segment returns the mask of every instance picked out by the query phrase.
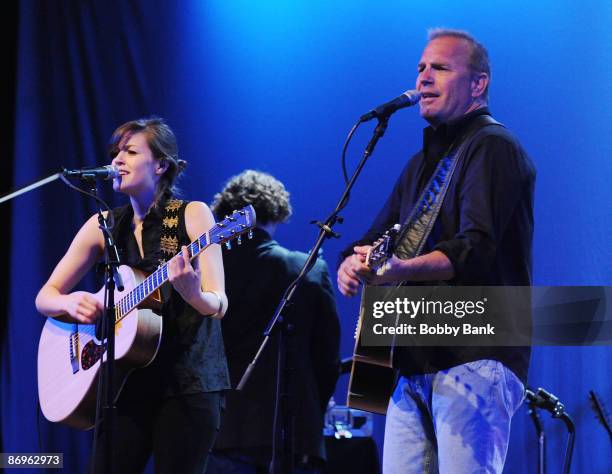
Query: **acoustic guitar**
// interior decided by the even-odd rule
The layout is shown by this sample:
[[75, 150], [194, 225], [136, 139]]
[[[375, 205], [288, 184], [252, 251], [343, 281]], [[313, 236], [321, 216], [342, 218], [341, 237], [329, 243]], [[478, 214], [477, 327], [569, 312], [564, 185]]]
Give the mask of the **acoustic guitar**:
[[[375, 413], [386, 414], [389, 399], [393, 391], [396, 379], [396, 372], [393, 368], [393, 345], [387, 347], [369, 346], [362, 345], [361, 332], [364, 315], [364, 291], [362, 291], [359, 316], [355, 333], [355, 344], [347, 397], [347, 406], [358, 409]], [[365, 264], [374, 271], [379, 272], [384, 271], [384, 265], [394, 252], [394, 242], [401, 225], [396, 224], [374, 243], [366, 256]]]
[[[40, 338], [38, 354], [38, 387], [41, 410], [48, 421], [62, 423], [75, 428], [88, 429], [94, 427], [98, 375], [105, 358], [106, 343], [96, 338], [96, 325], [62, 321], [61, 318], [47, 318]], [[118, 270], [124, 282], [124, 291], [115, 290], [115, 384], [118, 396], [128, 376], [133, 370], [147, 366], [154, 360], [160, 345], [162, 332], [161, 299], [159, 289], [168, 279], [168, 264], [166, 263], [149, 275], [125, 265], [120, 266]], [[255, 223], [255, 212], [252, 206], [246, 206], [217, 224], [186, 247], [191, 260], [211, 245], [227, 243], [248, 231], [250, 236]], [[104, 305], [104, 288], [94, 295]]]

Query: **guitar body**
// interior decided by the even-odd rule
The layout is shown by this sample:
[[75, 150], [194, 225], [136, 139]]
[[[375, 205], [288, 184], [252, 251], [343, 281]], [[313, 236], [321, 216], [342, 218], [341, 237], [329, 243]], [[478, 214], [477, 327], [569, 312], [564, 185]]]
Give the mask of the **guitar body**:
[[362, 346], [361, 341], [361, 328], [364, 316], [363, 291], [360, 308], [361, 308], [355, 336], [355, 344], [347, 397], [347, 406], [357, 409], [380, 414], [386, 413], [389, 400], [392, 394], [396, 380], [396, 372], [393, 368], [393, 346]]
[[[381, 414], [386, 414], [389, 400], [393, 392], [396, 381], [396, 371], [393, 367], [393, 345], [385, 347], [381, 346], [363, 346], [361, 340], [361, 331], [364, 315], [364, 292], [361, 293], [360, 312], [355, 334], [355, 344], [347, 397], [347, 406], [366, 411]], [[366, 259], [366, 265], [378, 272], [392, 253], [393, 240], [399, 230], [400, 226], [396, 225], [375, 242]]]
[[[38, 386], [41, 409], [47, 420], [54, 422], [60, 422], [72, 427], [82, 429], [89, 429], [94, 426], [96, 402], [97, 382], [102, 363], [107, 359], [102, 344], [96, 337], [94, 325], [63, 322], [56, 318], [48, 318], [43, 328], [39, 344], [38, 359]], [[162, 332], [161, 304], [158, 291], [126, 314], [115, 324], [115, 384], [117, 397], [130, 371], [150, 364], [158, 351]], [[139, 271], [126, 266], [120, 266], [119, 271], [124, 283], [124, 292], [115, 291], [115, 302], [119, 300], [142, 282], [146, 275]], [[103, 305], [104, 299], [104, 288], [94, 295]]]

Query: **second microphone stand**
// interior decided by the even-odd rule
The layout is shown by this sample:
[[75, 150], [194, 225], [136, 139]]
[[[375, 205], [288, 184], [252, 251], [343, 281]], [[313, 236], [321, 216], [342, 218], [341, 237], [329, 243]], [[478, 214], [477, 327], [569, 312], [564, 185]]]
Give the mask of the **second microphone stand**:
[[[367, 160], [372, 153], [378, 141], [385, 133], [388, 123], [389, 115], [385, 115], [378, 118], [378, 123], [368, 144], [361, 160], [349, 181], [335, 209], [324, 222], [316, 221], [314, 222], [320, 229], [317, 239], [297, 277], [286, 290], [279, 304], [264, 333], [264, 338], [254, 358], [245, 371], [236, 389], [242, 390], [250, 377], [263, 351], [274, 334], [278, 334], [277, 373], [277, 386], [272, 448], [272, 457], [269, 474], [292, 474], [294, 465], [293, 440], [293, 411], [291, 405], [291, 360], [287, 358], [290, 353], [287, 346], [289, 337], [293, 328], [284, 316], [285, 309], [291, 302], [292, 297], [304, 278], [314, 265], [325, 239], [341, 237], [333, 229], [334, 225], [343, 221], [339, 214], [348, 202], [350, 192]], [[361, 121], [354, 126], [352, 134]]]
[[544, 434], [541, 422], [538, 415], [532, 412], [537, 408], [541, 408], [551, 413], [552, 417], [561, 419], [564, 423], [568, 431], [568, 438], [565, 455], [564, 454], [563, 474], [569, 474], [571, 466], [573, 451], [575, 440], [575, 426], [572, 419], [567, 412], [563, 403], [555, 396], [542, 388], [538, 388], [536, 393], [529, 389], [526, 390], [531, 415], [538, 433], [539, 445], [539, 472], [545, 472], [545, 461], [543, 457], [545, 448], [544, 439]]

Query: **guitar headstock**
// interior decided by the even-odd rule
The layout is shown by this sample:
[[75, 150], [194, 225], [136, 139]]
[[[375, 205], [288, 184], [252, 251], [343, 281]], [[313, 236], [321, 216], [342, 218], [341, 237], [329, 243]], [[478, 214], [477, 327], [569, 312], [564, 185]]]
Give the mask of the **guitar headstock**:
[[256, 222], [256, 214], [252, 205], [248, 205], [241, 209], [235, 211], [224, 219], [216, 224], [209, 232], [211, 243], [224, 244], [224, 242], [229, 249], [231, 246], [230, 242], [234, 239], [238, 239], [238, 244], [240, 244], [242, 234], [248, 232], [248, 238], [252, 238], [252, 230], [255, 226]]
[[591, 403], [591, 407], [595, 413], [598, 420], [606, 430], [612, 438], [612, 428], [610, 418], [602, 401], [601, 401], [593, 390], [589, 390], [589, 398]]
[[392, 256], [394, 249], [394, 244], [395, 238], [400, 229], [400, 224], [395, 224], [392, 228], [388, 230], [376, 241], [375, 241], [367, 254], [365, 264], [373, 270], [376, 271], [381, 268], [384, 263]]

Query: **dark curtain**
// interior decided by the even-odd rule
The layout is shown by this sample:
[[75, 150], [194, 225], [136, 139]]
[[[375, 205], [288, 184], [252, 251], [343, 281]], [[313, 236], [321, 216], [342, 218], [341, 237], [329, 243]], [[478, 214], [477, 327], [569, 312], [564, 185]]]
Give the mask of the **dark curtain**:
[[[10, 3], [2, 15], [1, 25], [5, 39], [1, 44], [5, 73], [4, 82], [6, 90], [2, 97], [2, 105], [0, 109], [1, 117], [0, 121], [4, 126], [4, 131], [0, 146], [0, 156], [4, 157], [0, 161], [0, 196], [11, 191], [13, 181], [12, 178], [13, 162], [12, 158], [14, 142], [14, 116], [15, 106], [17, 35], [18, 9], [16, 5]], [[9, 288], [8, 284], [4, 283], [0, 285], [0, 341], [3, 341], [7, 323], [7, 315]], [[0, 269], [3, 281], [7, 281], [6, 270], [9, 266], [10, 247], [8, 243], [9, 237], [6, 233], [1, 241], [0, 250]], [[6, 204], [0, 204], [0, 221], [5, 229], [11, 229], [11, 218], [10, 205]], [[0, 427], [0, 453], [3, 445], [3, 437], [2, 430]], [[0, 420], [2, 417], [3, 411], [0, 411]]]
[[[62, 166], [70, 168], [104, 164], [109, 160], [103, 153], [109, 136], [117, 125], [133, 118], [159, 113], [155, 106], [159, 101], [149, 79], [164, 66], [162, 54], [153, 54], [152, 49], [158, 47], [157, 27], [164, 18], [164, 2], [138, 1], [33, 1], [21, 1], [12, 18], [12, 31], [18, 32], [17, 48], [7, 45], [9, 62], [15, 62], [13, 81], [16, 88], [3, 112], [14, 128], [3, 135], [2, 190], [6, 191], [14, 184], [24, 185], [56, 172]], [[35, 310], [34, 301], [37, 292], [85, 219], [95, 211], [94, 202], [56, 181], [19, 197], [1, 209], [4, 233], [1, 265], [6, 285], [2, 286], [3, 304], [1, 358], [1, 452], [63, 452], [66, 472], [84, 472], [91, 443], [91, 435], [49, 423], [37, 414], [36, 366], [38, 339], [45, 319]], [[100, 195], [111, 203], [113, 199], [106, 184]], [[93, 281], [87, 281], [84, 287], [93, 290]], [[151, 22], [150, 11], [157, 20]]]

